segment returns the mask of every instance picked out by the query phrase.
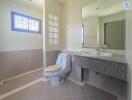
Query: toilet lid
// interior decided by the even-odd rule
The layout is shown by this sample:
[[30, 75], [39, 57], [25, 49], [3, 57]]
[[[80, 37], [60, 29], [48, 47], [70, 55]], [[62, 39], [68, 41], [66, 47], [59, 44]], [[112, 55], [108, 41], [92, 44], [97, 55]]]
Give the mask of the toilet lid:
[[61, 67], [57, 65], [51, 65], [53, 66], [49, 66], [43, 70], [46, 72], [52, 72], [57, 71], [61, 69]]

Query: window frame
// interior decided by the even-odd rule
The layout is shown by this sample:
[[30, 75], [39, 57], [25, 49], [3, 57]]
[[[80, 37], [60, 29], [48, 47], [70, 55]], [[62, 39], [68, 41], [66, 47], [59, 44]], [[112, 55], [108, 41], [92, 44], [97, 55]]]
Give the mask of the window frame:
[[[41, 35], [42, 29], [41, 31], [42, 27], [42, 24], [41, 19], [40, 19], [26, 15], [18, 12], [11, 11], [11, 30], [14, 31], [22, 32], [35, 33], [40, 33]], [[27, 18], [29, 20], [30, 20], [38, 21], [39, 25], [38, 26], [38, 31], [29, 30], [29, 21], [28, 22], [28, 29], [24, 29], [16, 28], [15, 25], [15, 15], [16, 15]]]

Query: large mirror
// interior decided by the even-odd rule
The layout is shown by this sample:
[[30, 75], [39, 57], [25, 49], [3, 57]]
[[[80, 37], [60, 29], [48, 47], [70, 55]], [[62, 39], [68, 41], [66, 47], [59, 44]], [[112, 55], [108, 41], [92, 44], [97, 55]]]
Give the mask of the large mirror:
[[94, 1], [88, 4], [82, 8], [82, 44], [83, 48], [95, 48], [99, 46], [102, 48], [109, 49], [124, 50], [125, 48], [125, 10], [123, 4], [124, 6], [124, 0], [94, 0]]

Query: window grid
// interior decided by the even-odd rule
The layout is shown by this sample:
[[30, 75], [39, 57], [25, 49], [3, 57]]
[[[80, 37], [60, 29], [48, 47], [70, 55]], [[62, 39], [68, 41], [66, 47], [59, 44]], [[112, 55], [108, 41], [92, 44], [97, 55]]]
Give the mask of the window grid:
[[53, 45], [57, 45], [59, 42], [59, 21], [58, 17], [51, 14], [49, 16], [49, 28], [48, 33], [49, 37], [48, 35], [49, 44]]
[[41, 20], [36, 18], [25, 15], [15, 12], [11, 12], [11, 25], [12, 31], [26, 32], [37, 33], [41, 33]]

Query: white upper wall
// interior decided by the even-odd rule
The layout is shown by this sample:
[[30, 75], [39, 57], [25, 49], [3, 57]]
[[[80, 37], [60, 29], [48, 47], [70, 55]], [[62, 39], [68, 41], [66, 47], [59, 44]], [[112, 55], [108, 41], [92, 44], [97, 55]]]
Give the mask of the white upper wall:
[[82, 25], [82, 7], [88, 3], [89, 2], [94, 1], [92, 0], [68, 0], [68, 1], [64, 3], [63, 10], [63, 21], [64, 19], [63, 27], [64, 25], [63, 32], [63, 36], [64, 34], [63, 41], [64, 39], [63, 44], [63, 49], [81, 49], [82, 47], [82, 43], [81, 45], [82, 41], [81, 39]]
[[11, 0], [1, 0], [0, 3], [0, 13], [1, 11], [0, 16], [0, 51], [10, 51], [23, 50], [38, 49], [42, 49], [43, 47], [43, 39], [42, 35], [44, 34], [40, 33], [42, 34], [31, 33], [23, 32], [11, 31], [11, 11], [14, 11], [22, 13], [26, 15], [32, 16], [38, 18], [42, 20], [43, 18], [43, 12], [38, 10], [39, 9], [32, 8], [34, 7], [29, 7], [26, 5], [21, 4]]
[[43, 0], [11, 0], [14, 2], [21, 3], [19, 4], [25, 5], [31, 8], [34, 8], [41, 11], [43, 10]]
[[130, 10], [127, 11], [126, 16], [126, 58], [128, 62], [128, 97], [127, 95], [128, 99], [126, 100], [132, 100], [132, 43], [131, 45], [132, 41], [132, 0], [128, 0], [130, 3]]
[[84, 31], [84, 46], [82, 47], [89, 48], [96, 48], [97, 46], [97, 36], [99, 24], [99, 18], [97, 17], [90, 17], [83, 19]]

